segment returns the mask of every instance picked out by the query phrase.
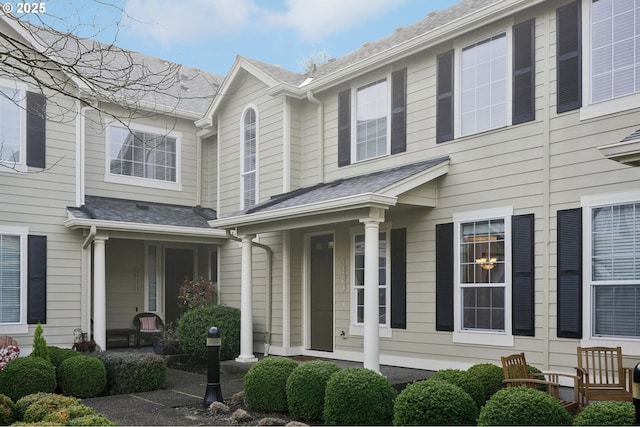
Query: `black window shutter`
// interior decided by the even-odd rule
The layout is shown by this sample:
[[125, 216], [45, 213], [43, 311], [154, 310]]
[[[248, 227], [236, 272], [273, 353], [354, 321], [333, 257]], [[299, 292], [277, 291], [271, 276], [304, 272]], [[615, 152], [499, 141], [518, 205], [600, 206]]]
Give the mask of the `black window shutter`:
[[406, 329], [406, 228], [391, 229], [391, 260], [390, 264], [391, 268], [391, 328]]
[[27, 275], [28, 279], [27, 292], [27, 324], [46, 323], [47, 275], [47, 236], [28, 235], [28, 270]]
[[513, 27], [513, 116], [512, 120], [514, 125], [534, 120], [535, 118], [535, 20], [531, 19]]
[[27, 92], [26, 97], [26, 123], [27, 133], [26, 137], [27, 143], [26, 162], [28, 166], [42, 168], [46, 168], [46, 101], [43, 94], [32, 92]]
[[556, 9], [556, 28], [557, 64], [556, 68], [557, 74], [556, 78], [557, 82], [557, 112], [560, 113], [580, 108], [582, 104], [582, 75], [581, 52], [581, 11], [580, 0], [576, 1]]
[[345, 166], [350, 164], [351, 146], [351, 90], [349, 89], [338, 93], [338, 167]]
[[530, 336], [535, 336], [535, 314], [534, 309], [535, 305], [534, 250], [534, 214], [512, 216], [512, 301], [513, 319], [512, 323], [513, 335]]
[[391, 154], [394, 154], [406, 151], [406, 103], [407, 81], [407, 69], [405, 68], [392, 73], [392, 97], [391, 132]]
[[454, 294], [454, 260], [453, 223], [436, 224], [436, 330], [441, 331], [454, 331], [454, 316], [453, 312], [454, 304], [453, 298]]
[[557, 307], [557, 337], [582, 339], [582, 208], [557, 211], [557, 292], [558, 296]]
[[437, 83], [436, 128], [436, 144], [454, 139], [454, 51], [452, 50], [437, 56]]

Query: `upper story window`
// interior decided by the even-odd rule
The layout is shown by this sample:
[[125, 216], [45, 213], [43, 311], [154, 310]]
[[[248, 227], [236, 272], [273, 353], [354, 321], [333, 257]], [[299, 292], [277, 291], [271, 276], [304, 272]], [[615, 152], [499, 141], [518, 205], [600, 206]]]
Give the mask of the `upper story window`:
[[137, 126], [128, 129], [120, 126], [112, 125], [109, 128], [108, 146], [109, 158], [107, 181], [139, 185], [156, 186], [167, 188], [173, 188], [172, 184], [177, 184], [179, 180], [179, 159], [180, 137], [173, 133], [163, 133], [153, 129]]
[[256, 173], [257, 167], [257, 115], [255, 107], [248, 107], [243, 114], [241, 134], [242, 135], [241, 148], [241, 198], [242, 208], [247, 208], [256, 204], [257, 196], [257, 177]]
[[389, 129], [388, 122], [390, 105], [389, 102], [389, 91], [387, 79], [386, 78], [361, 87], [356, 90], [355, 101], [355, 143], [354, 148], [355, 160], [359, 161], [381, 156], [388, 154]]
[[0, 116], [3, 120], [0, 120], [0, 161], [18, 164], [22, 163], [25, 150], [24, 125], [25, 125], [24, 116], [24, 91], [14, 87], [0, 86]]

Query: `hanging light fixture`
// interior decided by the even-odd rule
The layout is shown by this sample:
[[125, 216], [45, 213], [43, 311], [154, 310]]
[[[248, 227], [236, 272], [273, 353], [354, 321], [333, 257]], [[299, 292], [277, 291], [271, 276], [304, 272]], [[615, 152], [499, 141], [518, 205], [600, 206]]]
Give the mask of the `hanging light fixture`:
[[483, 269], [486, 270], [490, 270], [494, 268], [496, 264], [497, 260], [497, 258], [493, 258], [481, 257], [483, 258], [478, 258], [474, 261]]

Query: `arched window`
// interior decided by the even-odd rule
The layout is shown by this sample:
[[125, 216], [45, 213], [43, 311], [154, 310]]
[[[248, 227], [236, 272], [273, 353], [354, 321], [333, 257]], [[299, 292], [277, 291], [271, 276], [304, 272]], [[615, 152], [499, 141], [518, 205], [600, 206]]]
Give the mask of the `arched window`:
[[256, 110], [250, 107], [245, 110], [242, 120], [241, 174], [241, 192], [242, 208], [248, 208], [256, 204], [257, 182], [256, 172], [257, 166], [257, 117]]

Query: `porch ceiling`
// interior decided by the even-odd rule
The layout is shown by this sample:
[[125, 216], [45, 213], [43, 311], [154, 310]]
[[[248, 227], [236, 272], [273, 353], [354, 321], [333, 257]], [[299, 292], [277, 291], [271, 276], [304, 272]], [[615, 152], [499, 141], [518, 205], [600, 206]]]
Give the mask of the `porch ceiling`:
[[322, 183], [275, 196], [268, 200], [225, 218], [208, 221], [212, 227], [223, 229], [241, 228], [247, 233], [273, 231], [354, 220], [367, 217], [371, 208], [387, 209], [400, 204], [435, 207], [437, 201], [435, 179], [447, 173], [449, 166], [449, 157], [442, 157], [420, 162], [368, 174]]

